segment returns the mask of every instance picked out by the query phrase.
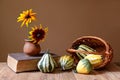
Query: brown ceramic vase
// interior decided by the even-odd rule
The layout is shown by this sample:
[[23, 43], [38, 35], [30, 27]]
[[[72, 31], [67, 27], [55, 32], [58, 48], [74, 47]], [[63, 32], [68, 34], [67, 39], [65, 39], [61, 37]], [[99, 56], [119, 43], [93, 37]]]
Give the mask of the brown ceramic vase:
[[31, 56], [39, 56], [41, 49], [40, 45], [38, 44], [34, 44], [32, 41], [25, 39], [25, 43], [23, 48], [23, 52], [28, 55]]

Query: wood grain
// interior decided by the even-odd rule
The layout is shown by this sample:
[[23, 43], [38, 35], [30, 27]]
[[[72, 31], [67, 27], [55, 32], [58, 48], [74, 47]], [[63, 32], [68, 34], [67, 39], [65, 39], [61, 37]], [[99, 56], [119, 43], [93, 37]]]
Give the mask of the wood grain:
[[30, 72], [16, 73], [11, 70], [7, 65], [6, 63], [0, 63], [0, 80], [120, 80], [120, 66], [116, 65], [118, 64], [113, 63], [109, 65], [105, 68], [101, 70], [93, 70], [90, 74], [86, 75], [88, 74], [81, 74], [75, 73], [72, 71], [61, 71], [60, 69], [56, 69], [53, 73], [42, 73], [38, 71]]

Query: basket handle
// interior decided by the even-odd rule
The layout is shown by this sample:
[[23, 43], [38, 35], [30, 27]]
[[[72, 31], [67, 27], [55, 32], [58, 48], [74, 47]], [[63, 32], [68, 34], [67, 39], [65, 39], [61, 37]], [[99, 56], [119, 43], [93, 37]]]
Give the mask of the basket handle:
[[76, 52], [80, 53], [93, 54], [97, 54], [97, 52], [90, 52], [78, 50], [72, 49], [67, 49], [67, 52], [72, 53], [78, 53]]

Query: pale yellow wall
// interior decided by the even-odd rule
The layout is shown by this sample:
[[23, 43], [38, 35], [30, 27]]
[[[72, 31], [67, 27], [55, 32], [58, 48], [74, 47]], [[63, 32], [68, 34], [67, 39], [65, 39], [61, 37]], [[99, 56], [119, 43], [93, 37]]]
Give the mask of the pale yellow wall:
[[36, 11], [37, 15], [37, 21], [32, 23], [31, 25], [39, 25], [40, 23], [44, 25], [45, 26], [49, 27], [49, 31], [44, 43], [41, 43], [42, 50], [46, 50], [48, 48], [53, 52], [61, 55], [66, 54], [66, 49], [71, 45], [72, 41], [81, 36], [88, 35], [93, 35], [98, 36], [105, 39], [106, 40], [111, 44], [114, 49], [114, 53], [115, 55], [113, 60], [115, 61], [119, 61], [120, 55], [120, 48], [119, 50], [120, 44], [120, 0], [0, 0], [0, 61], [6, 61], [7, 55], [8, 53], [17, 52], [22, 52], [22, 49], [24, 44], [24, 40], [26, 37], [27, 32], [25, 27], [21, 28], [19, 27], [20, 25], [21, 24], [16, 22], [18, 16], [21, 11], [32, 8], [35, 13]]

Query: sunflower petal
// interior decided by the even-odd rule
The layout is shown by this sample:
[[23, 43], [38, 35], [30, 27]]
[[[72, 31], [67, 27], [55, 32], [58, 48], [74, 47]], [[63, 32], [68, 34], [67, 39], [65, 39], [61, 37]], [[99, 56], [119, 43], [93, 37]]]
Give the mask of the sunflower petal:
[[32, 28], [33, 32], [35, 30], [33, 26]]
[[33, 31], [30, 31], [29, 34], [32, 35]]
[[48, 27], [44, 29], [47, 34], [48, 31]]
[[40, 24], [40, 29], [42, 29], [42, 24]]
[[35, 15], [37, 13], [31, 13], [31, 15]]
[[29, 20], [30, 19], [26, 20], [25, 25], [26, 23], [27, 28], [28, 26]]
[[25, 24], [26, 20], [26, 19], [22, 22], [21, 27]]
[[31, 16], [31, 20], [36, 20], [35, 16]]

